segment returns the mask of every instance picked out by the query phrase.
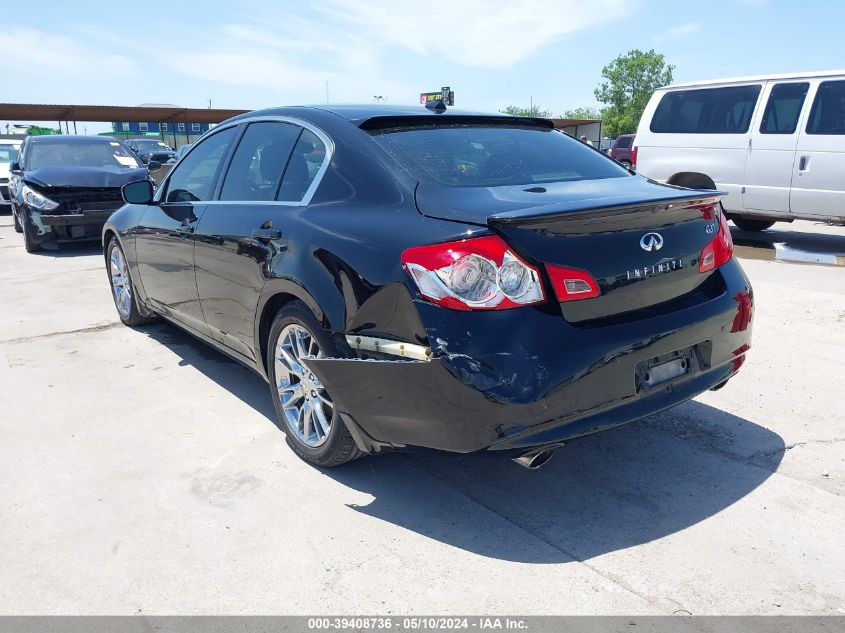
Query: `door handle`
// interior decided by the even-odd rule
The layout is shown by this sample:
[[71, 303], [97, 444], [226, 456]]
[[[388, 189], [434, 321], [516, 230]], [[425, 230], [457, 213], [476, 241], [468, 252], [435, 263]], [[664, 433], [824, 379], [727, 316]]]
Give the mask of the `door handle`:
[[803, 172], [807, 170], [808, 165], [810, 157], [808, 156], [801, 156], [799, 159], [799, 163], [798, 170]]
[[280, 230], [269, 228], [261, 228], [257, 229], [253, 229], [251, 233], [252, 237], [260, 241], [265, 242], [281, 239], [282, 235]]

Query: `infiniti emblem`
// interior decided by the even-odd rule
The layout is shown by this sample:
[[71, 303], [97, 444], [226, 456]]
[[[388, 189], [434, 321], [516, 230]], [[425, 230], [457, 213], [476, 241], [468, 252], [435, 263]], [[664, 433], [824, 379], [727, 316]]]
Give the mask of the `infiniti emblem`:
[[661, 249], [663, 245], [663, 238], [659, 233], [651, 232], [642, 236], [640, 240], [640, 245], [643, 250], [648, 251], [657, 251]]

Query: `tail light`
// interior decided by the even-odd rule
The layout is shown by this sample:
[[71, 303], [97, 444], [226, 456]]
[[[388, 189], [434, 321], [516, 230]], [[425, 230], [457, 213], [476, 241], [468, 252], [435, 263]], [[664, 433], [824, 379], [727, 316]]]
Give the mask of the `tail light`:
[[438, 305], [459, 310], [504, 309], [539, 303], [545, 300], [539, 273], [513, 253], [502, 239], [495, 235], [411, 248], [402, 253], [401, 262], [416, 284], [422, 296]]
[[699, 262], [699, 272], [703, 273], [716, 268], [722, 265], [731, 259], [733, 255], [733, 245], [731, 233], [727, 225], [727, 218], [723, 212], [719, 214], [719, 228], [715, 238], [705, 246], [700, 255]]
[[583, 270], [549, 264], [545, 264], [556, 295], [560, 302], [592, 298], [598, 296], [600, 292], [597, 282], [589, 272]]
[[636, 145], [632, 150], [631, 165], [633, 170], [636, 170], [637, 162], [638, 148]]

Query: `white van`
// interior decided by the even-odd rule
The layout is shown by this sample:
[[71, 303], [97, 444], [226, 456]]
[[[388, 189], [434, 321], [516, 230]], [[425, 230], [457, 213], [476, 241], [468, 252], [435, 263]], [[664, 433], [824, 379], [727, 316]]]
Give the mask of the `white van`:
[[642, 175], [663, 182], [689, 187], [718, 189], [729, 194], [722, 200], [725, 211], [739, 228], [762, 231], [778, 221], [798, 219], [820, 220], [845, 225], [845, 70], [800, 74], [776, 75], [679, 84], [658, 89], [651, 98], [639, 123], [633, 157], [636, 170]]

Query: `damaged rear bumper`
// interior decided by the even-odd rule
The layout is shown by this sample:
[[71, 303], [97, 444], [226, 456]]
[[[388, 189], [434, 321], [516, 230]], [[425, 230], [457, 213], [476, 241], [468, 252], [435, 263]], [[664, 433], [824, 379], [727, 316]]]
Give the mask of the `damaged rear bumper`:
[[[431, 360], [390, 359], [358, 350], [358, 359], [327, 358], [306, 361], [327, 388], [361, 449], [372, 452], [391, 447], [423, 447], [458, 452], [486, 450], [521, 453], [530, 448], [551, 445], [633, 421], [687, 400], [728, 380], [738, 369], [751, 342], [751, 289], [739, 266], [733, 260], [723, 267], [726, 292], [707, 303], [654, 318], [591, 329], [571, 326], [558, 315], [535, 309], [463, 313], [418, 304], [432, 344]], [[681, 375], [654, 385], [644, 379], [651, 366], [682, 359], [687, 370]]]

